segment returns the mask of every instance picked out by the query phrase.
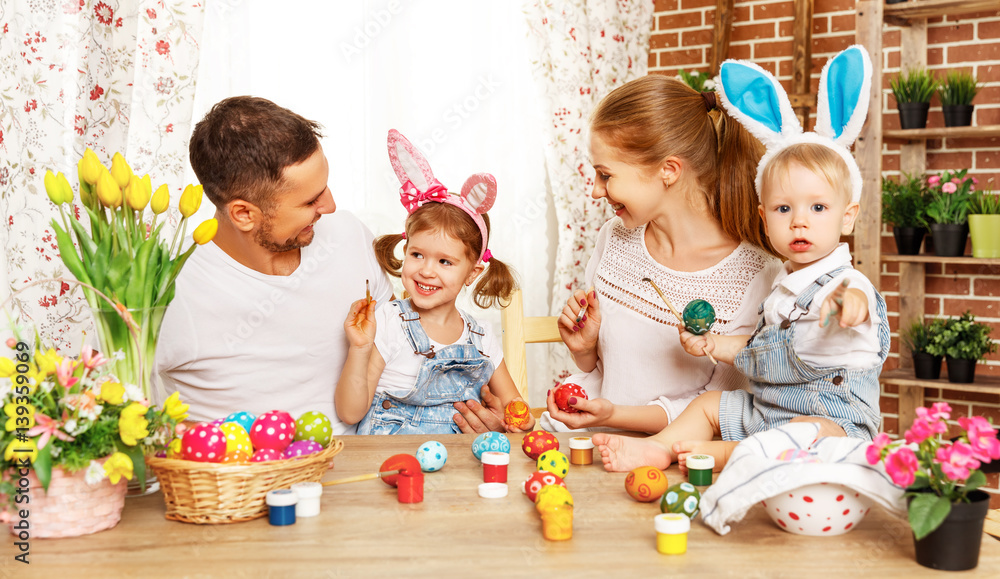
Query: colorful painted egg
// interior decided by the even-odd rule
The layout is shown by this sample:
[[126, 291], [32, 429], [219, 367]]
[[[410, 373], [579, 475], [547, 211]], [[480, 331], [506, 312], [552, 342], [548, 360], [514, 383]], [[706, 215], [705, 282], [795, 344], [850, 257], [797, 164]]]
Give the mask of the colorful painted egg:
[[[240, 424], [235, 422], [226, 422], [218, 426], [226, 437], [226, 449], [225, 453], [226, 457], [240, 453], [245, 454], [248, 459], [253, 452], [253, 448], [251, 444], [250, 437]], [[229, 462], [225, 460], [222, 462]]]
[[660, 504], [661, 512], [666, 513], [670, 512], [673, 513], [683, 514], [693, 519], [697, 514], [699, 510], [700, 494], [696, 487], [688, 482], [682, 482], [670, 486], [662, 496]]
[[559, 409], [568, 413], [576, 413], [580, 411], [570, 406], [569, 399], [572, 397], [588, 399], [586, 392], [579, 385], [572, 383], [564, 383], [556, 388], [553, 394], [554, 400]]
[[642, 502], [652, 502], [657, 500], [667, 491], [668, 483], [666, 475], [660, 470], [654, 467], [648, 466], [643, 466], [632, 470], [625, 478], [625, 489], [630, 496], [637, 501]]
[[325, 447], [329, 445], [333, 435], [332, 423], [326, 415], [317, 411], [305, 412], [296, 422], [295, 441], [308, 440], [316, 442]]
[[530, 416], [530, 410], [527, 404], [522, 401], [517, 400], [513, 400], [505, 407], [505, 423], [515, 428], [519, 428], [528, 423]]
[[535, 471], [525, 481], [522, 486], [522, 490], [532, 502], [535, 502], [537, 493], [545, 486], [554, 485], [566, 487], [564, 480], [553, 473], [546, 471]]
[[696, 299], [689, 302], [684, 309], [682, 315], [685, 327], [688, 331], [696, 335], [701, 335], [707, 333], [715, 322], [716, 318], [715, 310], [711, 304], [705, 300], [701, 299]]
[[245, 452], [241, 451], [237, 451], [232, 454], [227, 454], [224, 458], [222, 462], [224, 463], [243, 464], [250, 462], [251, 458], [251, 455]]
[[817, 456], [804, 449], [796, 449], [792, 448], [779, 452], [775, 459], [782, 461], [812, 463], [820, 463], [821, 461]]
[[[407, 454], [398, 454], [392, 456], [383, 462], [379, 470], [381, 472], [399, 470], [407, 470], [405, 471], [420, 473], [421, 469], [420, 463], [415, 456]], [[380, 477], [383, 482], [393, 487], [397, 487], [398, 474], [393, 474]]]
[[256, 418], [254, 414], [244, 411], [232, 413], [225, 418], [224, 422], [231, 423], [236, 423], [241, 425], [247, 433], [249, 433]]
[[213, 420], [208, 424], [216, 425], [220, 425], [225, 422], [225, 418], [219, 418], [214, 420]]
[[440, 470], [446, 463], [448, 456], [447, 450], [443, 444], [437, 441], [429, 441], [420, 446], [416, 454], [416, 457], [423, 472], [434, 472]]
[[537, 511], [548, 510], [561, 505], [573, 505], [573, 499], [571, 494], [565, 486], [553, 485], [548, 485], [537, 491], [535, 502]]
[[543, 430], [535, 430], [525, 435], [522, 441], [522, 449], [527, 456], [535, 461], [543, 452], [550, 450], [558, 450], [560, 445], [558, 440], [553, 434]]
[[294, 438], [295, 430], [295, 422], [287, 412], [274, 410], [259, 416], [254, 422], [249, 433], [254, 449], [270, 448], [282, 453], [290, 445]]
[[219, 426], [208, 423], [200, 423], [184, 433], [182, 440], [183, 458], [187, 460], [202, 462], [222, 462], [226, 452], [226, 442], [224, 433]]
[[324, 447], [317, 442], [309, 440], [293, 441], [285, 450], [283, 454], [283, 458], [296, 458], [323, 451]]
[[486, 451], [493, 451], [509, 453], [511, 448], [510, 442], [505, 434], [498, 432], [490, 432], [479, 435], [472, 444], [472, 451], [477, 459], [481, 459], [482, 453]]
[[873, 503], [870, 499], [851, 488], [835, 483], [820, 483], [805, 486], [768, 498], [760, 503], [774, 522], [784, 530], [796, 534], [818, 536], [833, 536], [843, 534], [857, 527], [869, 511]]
[[568, 459], [565, 454], [557, 450], [549, 450], [542, 453], [537, 460], [537, 470], [550, 472], [564, 479], [568, 473], [569, 463]]
[[267, 462], [279, 460], [283, 459], [281, 452], [268, 448], [262, 448], [254, 452], [250, 459], [250, 462]]

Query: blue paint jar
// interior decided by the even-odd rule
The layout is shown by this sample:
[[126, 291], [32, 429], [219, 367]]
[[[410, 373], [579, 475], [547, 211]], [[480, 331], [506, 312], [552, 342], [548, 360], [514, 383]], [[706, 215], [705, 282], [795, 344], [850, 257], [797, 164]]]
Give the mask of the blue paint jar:
[[296, 493], [290, 489], [270, 490], [266, 495], [266, 503], [269, 508], [269, 521], [271, 525], [280, 526], [291, 525], [296, 522], [296, 515], [295, 510], [298, 499]]

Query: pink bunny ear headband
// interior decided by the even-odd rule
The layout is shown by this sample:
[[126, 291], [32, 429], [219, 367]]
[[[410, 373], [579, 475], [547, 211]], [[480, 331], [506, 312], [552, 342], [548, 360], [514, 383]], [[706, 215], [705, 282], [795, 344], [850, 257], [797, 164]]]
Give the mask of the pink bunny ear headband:
[[400, 133], [394, 129], [388, 131], [388, 151], [392, 168], [401, 182], [400, 201], [410, 215], [423, 204], [430, 202], [446, 203], [458, 207], [470, 216], [479, 228], [483, 241], [479, 261], [488, 262], [492, 256], [488, 248], [488, 231], [482, 215], [493, 206], [497, 190], [495, 177], [487, 173], [477, 173], [468, 178], [462, 188], [460, 195], [449, 193], [446, 187], [435, 178], [425, 157]]

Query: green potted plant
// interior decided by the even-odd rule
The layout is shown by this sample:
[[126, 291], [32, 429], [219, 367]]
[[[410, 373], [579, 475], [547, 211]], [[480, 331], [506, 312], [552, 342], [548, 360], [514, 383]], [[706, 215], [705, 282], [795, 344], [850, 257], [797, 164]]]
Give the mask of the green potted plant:
[[928, 322], [917, 320], [900, 332], [900, 338], [904, 345], [910, 352], [912, 356], [915, 378], [937, 380], [940, 376], [942, 356], [933, 354], [928, 351], [930, 344], [943, 329], [945, 321], [939, 318], [935, 318]]
[[949, 127], [958, 126], [971, 126], [974, 106], [972, 102], [976, 95], [982, 87], [977, 78], [969, 72], [956, 70], [949, 70], [939, 84], [938, 95], [941, 102], [945, 125]]
[[971, 207], [971, 200], [975, 185], [973, 178], [967, 176], [967, 168], [960, 171], [946, 171], [938, 175], [930, 175], [927, 179], [929, 200], [926, 209], [930, 229], [932, 233], [935, 253], [940, 256], [954, 257], [964, 255], [968, 232], [967, 216]]
[[901, 129], [908, 129], [925, 128], [930, 102], [937, 87], [937, 81], [924, 67], [908, 68], [905, 73], [900, 73], [890, 81], [890, 86], [897, 103], [900, 116]]
[[[1000, 258], [1000, 195], [991, 191], [975, 191], [972, 196], [968, 218], [970, 234], [972, 241], [972, 253], [974, 257], [991, 258]], [[973, 178], [973, 188], [977, 182]]]
[[919, 253], [923, 238], [927, 231], [926, 211], [927, 197], [927, 186], [920, 176], [905, 175], [898, 181], [883, 177], [882, 186], [882, 221], [893, 226], [893, 233], [898, 253], [902, 255], [915, 255]]
[[935, 333], [926, 347], [926, 351], [933, 355], [944, 356], [947, 362], [948, 380], [955, 383], [970, 383], [974, 381], [976, 363], [987, 354], [996, 351], [997, 345], [988, 337], [992, 329], [988, 324], [976, 322], [970, 311], [967, 311], [958, 318], [949, 318], [939, 332]]

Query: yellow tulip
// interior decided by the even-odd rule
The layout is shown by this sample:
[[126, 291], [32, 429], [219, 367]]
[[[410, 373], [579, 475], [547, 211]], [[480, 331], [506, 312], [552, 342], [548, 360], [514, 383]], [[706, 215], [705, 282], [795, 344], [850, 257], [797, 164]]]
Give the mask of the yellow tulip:
[[170, 442], [166, 452], [166, 458], [174, 458], [178, 459], [182, 458], [182, 438], [175, 438]]
[[111, 175], [120, 188], [123, 189], [129, 184], [133, 175], [132, 171], [125, 159], [120, 153], [116, 152], [112, 158]]
[[37, 349], [33, 358], [35, 364], [37, 364], [37, 376], [42, 379], [55, 373], [58, 365], [62, 362], [63, 358], [57, 354], [53, 348], [50, 348], [44, 353]]
[[203, 188], [201, 185], [189, 185], [184, 189], [179, 202], [179, 209], [183, 217], [187, 218], [196, 213], [200, 206], [202, 200]]
[[13, 458], [22, 459], [27, 458], [32, 464], [37, 457], [38, 451], [35, 439], [29, 439], [25, 441], [19, 440], [16, 438], [7, 445], [4, 454], [4, 460], [10, 462]]
[[103, 465], [104, 470], [112, 484], [118, 484], [122, 477], [130, 481], [133, 477], [134, 466], [131, 459], [125, 454], [121, 452], [115, 452], [107, 459]]
[[50, 170], [47, 170], [44, 176], [44, 186], [49, 199], [58, 206], [62, 204], [63, 200], [63, 194], [58, 182], [56, 175]]
[[119, 434], [123, 443], [129, 446], [134, 446], [142, 439], [149, 435], [148, 427], [149, 423], [145, 416], [148, 410], [147, 407], [137, 402], [133, 402], [122, 410], [119, 419]]
[[169, 205], [169, 189], [166, 184], [162, 184], [152, 196], [150, 206], [154, 214], [158, 215], [166, 211]]
[[10, 358], [4, 357], [0, 357], [0, 378], [8, 378], [14, 375], [16, 371], [16, 366], [14, 361]]
[[189, 405], [184, 403], [180, 400], [179, 393], [175, 391], [164, 401], [163, 408], [165, 413], [173, 419], [177, 421], [183, 421], [187, 416], [187, 410], [189, 409]]
[[125, 393], [125, 387], [119, 382], [114, 382], [109, 380], [102, 383], [100, 387], [100, 392], [99, 399], [113, 405], [120, 405], [123, 401]]
[[118, 207], [122, 204], [122, 192], [116, 181], [109, 172], [106, 170], [102, 172], [97, 184], [97, 195], [103, 205], [110, 208], [114, 209]]
[[73, 189], [65, 175], [61, 172], [59, 172], [56, 177], [62, 194], [62, 201], [69, 204], [73, 204], [74, 194]]
[[92, 186], [96, 185], [102, 172], [103, 166], [94, 152], [88, 146], [81, 161], [82, 165], [80, 167], [82, 179]]
[[35, 407], [30, 404], [22, 405], [27, 409], [26, 414], [18, 414], [18, 408], [23, 407], [20, 404], [8, 403], [4, 405], [4, 412], [8, 417], [5, 427], [6, 432], [12, 432], [18, 428], [30, 429], [35, 426], [36, 422], [34, 417], [35, 413]]
[[147, 174], [142, 177], [141, 181], [143, 185], [145, 194], [150, 197], [152, 193], [151, 179], [150, 176]]
[[140, 178], [133, 175], [129, 184], [125, 191], [125, 198], [128, 204], [133, 210], [140, 211], [144, 210], [150, 199], [145, 186]]
[[213, 239], [218, 230], [218, 219], [212, 218], [201, 223], [195, 230], [192, 235], [195, 242], [199, 245], [204, 245]]
[[85, 170], [84, 171], [85, 158], [81, 158], [78, 164], [78, 178], [80, 185], [80, 192], [81, 200], [84, 204], [89, 206], [91, 204], [92, 200], [93, 185], [87, 182], [84, 176]]

